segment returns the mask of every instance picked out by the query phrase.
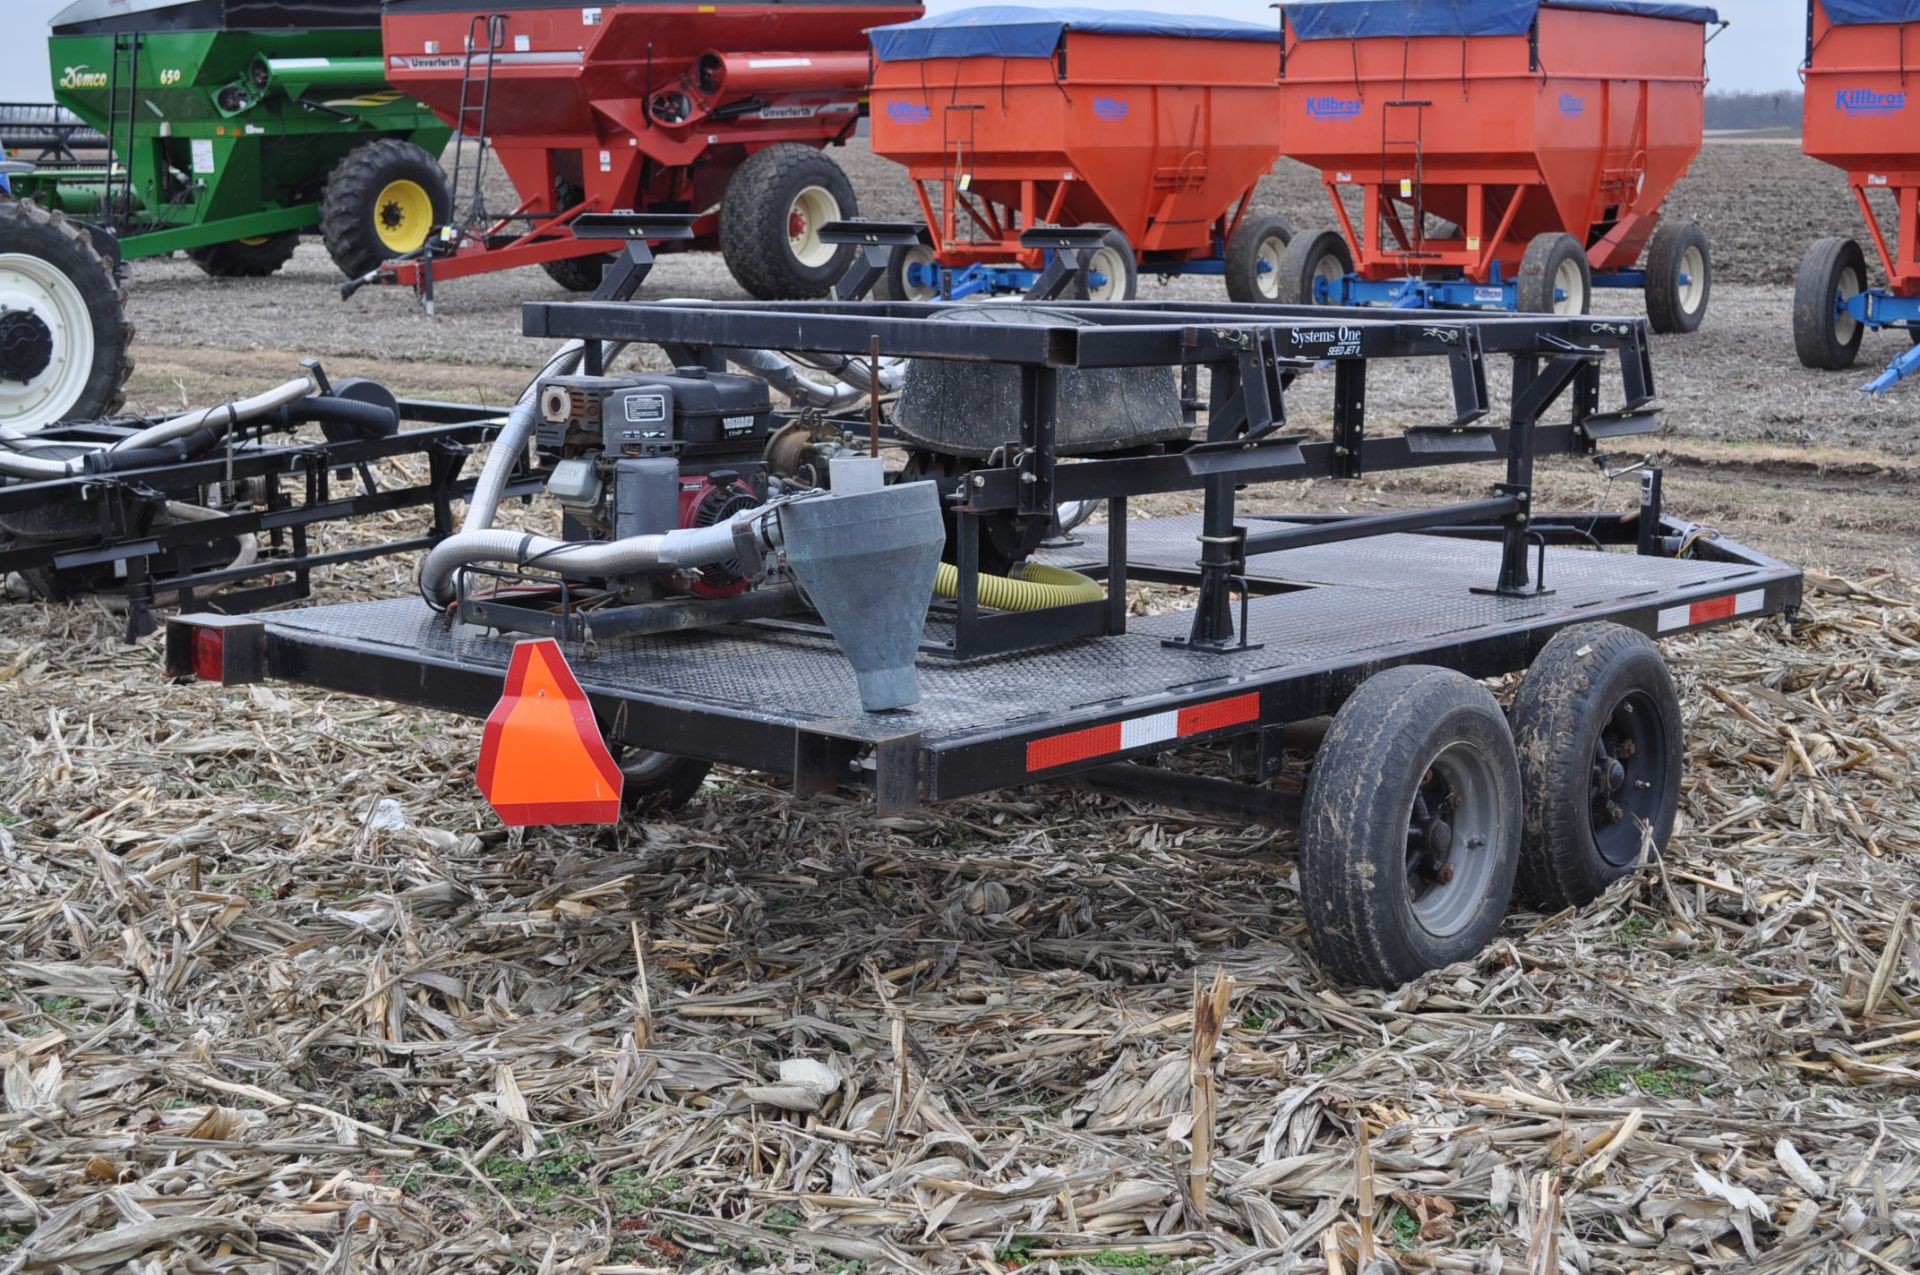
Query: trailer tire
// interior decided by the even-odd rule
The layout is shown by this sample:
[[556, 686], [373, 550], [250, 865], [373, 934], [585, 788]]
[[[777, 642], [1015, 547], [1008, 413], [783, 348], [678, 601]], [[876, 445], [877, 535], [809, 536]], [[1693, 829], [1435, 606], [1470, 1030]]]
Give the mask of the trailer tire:
[[1280, 272], [1287, 247], [1293, 239], [1293, 230], [1285, 219], [1277, 215], [1265, 215], [1244, 222], [1227, 240], [1224, 257], [1224, 283], [1229, 299], [1237, 303], [1278, 304], [1281, 291]]
[[235, 240], [188, 250], [186, 255], [207, 275], [214, 278], [264, 278], [274, 275], [291, 259], [298, 247], [300, 237], [297, 232], [284, 232], [259, 238]]
[[1549, 912], [1586, 904], [1638, 864], [1643, 836], [1650, 836], [1655, 855], [1664, 848], [1675, 824], [1684, 750], [1680, 704], [1672, 678], [1655, 642], [1635, 630], [1605, 622], [1574, 625], [1547, 642], [1522, 679], [1512, 704], [1512, 724], [1518, 751], [1524, 801], [1524, 829], [1517, 885], [1518, 897]]
[[1322, 967], [1338, 981], [1389, 987], [1481, 952], [1505, 915], [1519, 855], [1522, 821], [1519, 772], [1511, 732], [1498, 704], [1485, 686], [1454, 670], [1413, 664], [1381, 672], [1364, 682], [1337, 712], [1316, 755], [1307, 786], [1299, 840], [1299, 886], [1310, 936]]
[[0, 383], [0, 424], [28, 433], [63, 420], [91, 420], [112, 416], [125, 402], [125, 384], [135, 364], [128, 352], [134, 329], [125, 312], [125, 290], [116, 265], [103, 257], [85, 227], [29, 201], [0, 201], [0, 311]]
[[908, 270], [916, 265], [926, 268], [938, 268], [937, 259], [932, 248], [924, 244], [896, 245], [889, 254], [886, 270], [874, 289], [873, 299], [913, 302], [937, 301], [941, 296], [941, 288], [921, 283], [917, 284], [908, 282]]
[[[1105, 232], [1099, 244], [1087, 254], [1068, 289], [1068, 295], [1074, 299], [1099, 302], [1133, 300], [1137, 296], [1138, 272], [1134, 249], [1124, 234], [1116, 228], [1104, 227]], [[1090, 284], [1090, 276], [1098, 272], [1108, 281], [1097, 290]], [[1118, 290], [1113, 286], [1117, 278], [1120, 284]]]
[[1868, 277], [1864, 254], [1856, 241], [1841, 236], [1817, 240], [1804, 255], [1796, 277], [1793, 313], [1795, 351], [1804, 367], [1819, 370], [1842, 370], [1854, 364], [1864, 334], [1864, 324], [1837, 311], [1837, 303], [1867, 289]]
[[1592, 293], [1591, 270], [1586, 253], [1577, 239], [1565, 233], [1553, 232], [1536, 236], [1529, 244], [1523, 255], [1517, 281], [1517, 307], [1520, 312], [1546, 314], [1583, 315], [1589, 313]]
[[613, 256], [602, 253], [543, 262], [541, 268], [559, 286], [571, 292], [590, 294], [598, 290]]
[[383, 262], [420, 249], [452, 215], [452, 195], [445, 172], [434, 157], [418, 145], [388, 137], [362, 145], [341, 160], [327, 180], [322, 203], [321, 237], [334, 263], [348, 278], [358, 278], [378, 268]]
[[1330, 284], [1353, 273], [1353, 257], [1344, 238], [1335, 231], [1322, 231], [1309, 236], [1296, 235], [1290, 240], [1277, 271], [1280, 290], [1279, 300], [1282, 304], [1307, 306], [1325, 304], [1317, 297], [1316, 280], [1326, 279]]
[[1645, 288], [1645, 300], [1652, 331], [1664, 334], [1681, 334], [1695, 332], [1703, 321], [1710, 298], [1712, 275], [1711, 251], [1706, 233], [1695, 223], [1676, 224], [1662, 221], [1655, 230], [1648, 251]]
[[613, 742], [610, 747], [623, 774], [622, 805], [629, 812], [645, 810], [677, 810], [686, 805], [699, 790], [711, 769], [710, 763], [697, 759], [658, 751], [627, 747]]
[[740, 166], [727, 185], [719, 213], [719, 235], [723, 257], [733, 278], [749, 293], [760, 300], [807, 300], [823, 297], [846, 270], [856, 250], [853, 245], [824, 245], [817, 232], [825, 223], [859, 216], [856, 194], [844, 171], [822, 151], [797, 143], [779, 143], [754, 153]]

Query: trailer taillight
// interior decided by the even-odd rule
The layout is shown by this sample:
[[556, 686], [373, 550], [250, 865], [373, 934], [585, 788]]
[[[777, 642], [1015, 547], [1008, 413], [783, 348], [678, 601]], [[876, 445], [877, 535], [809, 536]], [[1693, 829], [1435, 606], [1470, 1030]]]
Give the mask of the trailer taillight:
[[199, 680], [219, 683], [223, 679], [224, 656], [224, 633], [219, 629], [197, 628], [192, 633], [192, 667], [194, 677]]

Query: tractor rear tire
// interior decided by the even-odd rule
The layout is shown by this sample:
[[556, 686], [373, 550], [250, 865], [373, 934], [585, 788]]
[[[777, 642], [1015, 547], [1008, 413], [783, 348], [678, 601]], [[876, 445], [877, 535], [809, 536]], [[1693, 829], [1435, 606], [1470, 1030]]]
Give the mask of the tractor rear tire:
[[1707, 236], [1698, 224], [1661, 222], [1656, 229], [1648, 249], [1645, 290], [1645, 299], [1652, 331], [1664, 334], [1690, 333], [1699, 329], [1710, 299], [1712, 276], [1711, 253]]
[[1506, 911], [1519, 858], [1522, 830], [1521, 780], [1510, 727], [1488, 688], [1458, 671], [1408, 664], [1372, 676], [1341, 706], [1317, 751], [1306, 789], [1299, 838], [1298, 880], [1308, 930], [1320, 965], [1338, 982], [1391, 987], [1477, 954], [1491, 941]]
[[189, 250], [186, 255], [206, 274], [215, 278], [264, 278], [275, 274], [291, 259], [299, 244], [298, 232], [284, 232], [254, 239], [236, 240]]
[[1337, 231], [1323, 231], [1310, 235], [1295, 235], [1289, 242], [1276, 271], [1279, 303], [1288, 305], [1305, 306], [1332, 304], [1317, 297], [1316, 282], [1324, 279], [1331, 285], [1353, 273], [1353, 258], [1345, 240]]
[[1229, 238], [1225, 248], [1224, 283], [1229, 300], [1237, 303], [1278, 304], [1281, 292], [1280, 271], [1286, 250], [1293, 238], [1293, 230], [1285, 219], [1277, 215], [1265, 215], [1245, 221]]
[[740, 166], [727, 185], [719, 211], [719, 236], [723, 257], [732, 276], [750, 295], [762, 300], [808, 300], [823, 297], [846, 271], [856, 250], [853, 245], [828, 245], [818, 239], [819, 228], [828, 222], [858, 217], [857, 195], [843, 170], [821, 151], [798, 143], [779, 143], [754, 153]]
[[1552, 232], [1536, 236], [1525, 250], [1518, 275], [1517, 307], [1520, 312], [1542, 314], [1583, 315], [1589, 313], [1592, 293], [1591, 270], [1586, 253], [1577, 239], [1565, 233]]
[[114, 264], [101, 255], [85, 228], [31, 202], [0, 201], [0, 424], [27, 433], [64, 420], [92, 420], [112, 416], [125, 402], [125, 384], [135, 364], [128, 352], [134, 329], [125, 312], [125, 291]]
[[1837, 303], [1865, 291], [1869, 283], [1865, 258], [1859, 244], [1850, 238], [1832, 237], [1818, 240], [1804, 254], [1796, 279], [1793, 312], [1794, 345], [1800, 361], [1806, 368], [1831, 371], [1844, 369], [1855, 363], [1865, 326], [1853, 317], [1839, 312]]
[[378, 268], [383, 262], [420, 249], [451, 216], [452, 198], [446, 174], [432, 154], [411, 143], [387, 137], [358, 147], [337, 165], [327, 181], [322, 206], [322, 238], [336, 266], [349, 278], [358, 278]]
[[[1107, 227], [1099, 244], [1088, 253], [1067, 289], [1067, 295], [1070, 299], [1100, 302], [1133, 300], [1137, 296], [1138, 270], [1134, 250], [1124, 233], [1116, 228]], [[1107, 281], [1097, 288], [1090, 283], [1090, 275], [1098, 273]]]
[[591, 294], [597, 290], [603, 281], [612, 257], [603, 253], [543, 262], [541, 267], [555, 283], [570, 292]]

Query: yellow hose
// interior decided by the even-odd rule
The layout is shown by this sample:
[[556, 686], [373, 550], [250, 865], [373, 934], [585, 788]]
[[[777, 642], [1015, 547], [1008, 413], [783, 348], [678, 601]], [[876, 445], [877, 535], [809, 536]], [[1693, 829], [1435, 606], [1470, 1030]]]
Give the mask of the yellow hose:
[[[1027, 563], [1015, 568], [1022, 573], [1019, 579], [983, 574], [978, 577], [978, 598], [982, 605], [993, 609], [1013, 611], [1030, 611], [1104, 599], [1105, 593], [1099, 582], [1078, 573], [1035, 563]], [[959, 576], [955, 565], [941, 562], [936, 576], [935, 591], [941, 597], [957, 597]]]

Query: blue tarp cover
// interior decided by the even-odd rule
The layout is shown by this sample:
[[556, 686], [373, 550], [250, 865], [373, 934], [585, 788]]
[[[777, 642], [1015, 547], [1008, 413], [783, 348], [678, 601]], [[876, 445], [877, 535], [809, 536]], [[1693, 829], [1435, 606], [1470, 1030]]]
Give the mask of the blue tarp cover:
[[1920, 0], [1823, 0], [1829, 20], [1837, 25], [1920, 22]]
[[[1282, 6], [1289, 28], [1302, 40], [1360, 38], [1378, 36], [1490, 36], [1526, 34], [1542, 6], [1648, 16], [1703, 23], [1719, 20], [1714, 9], [1703, 5], [1652, 0], [1290, 0]], [[1842, 0], [1848, 4], [1920, 4], [1920, 0]]]
[[1135, 11], [993, 5], [951, 11], [909, 23], [871, 29], [869, 36], [876, 57], [883, 62], [972, 57], [1045, 58], [1053, 54], [1065, 31], [1279, 42], [1278, 27], [1208, 16]]

